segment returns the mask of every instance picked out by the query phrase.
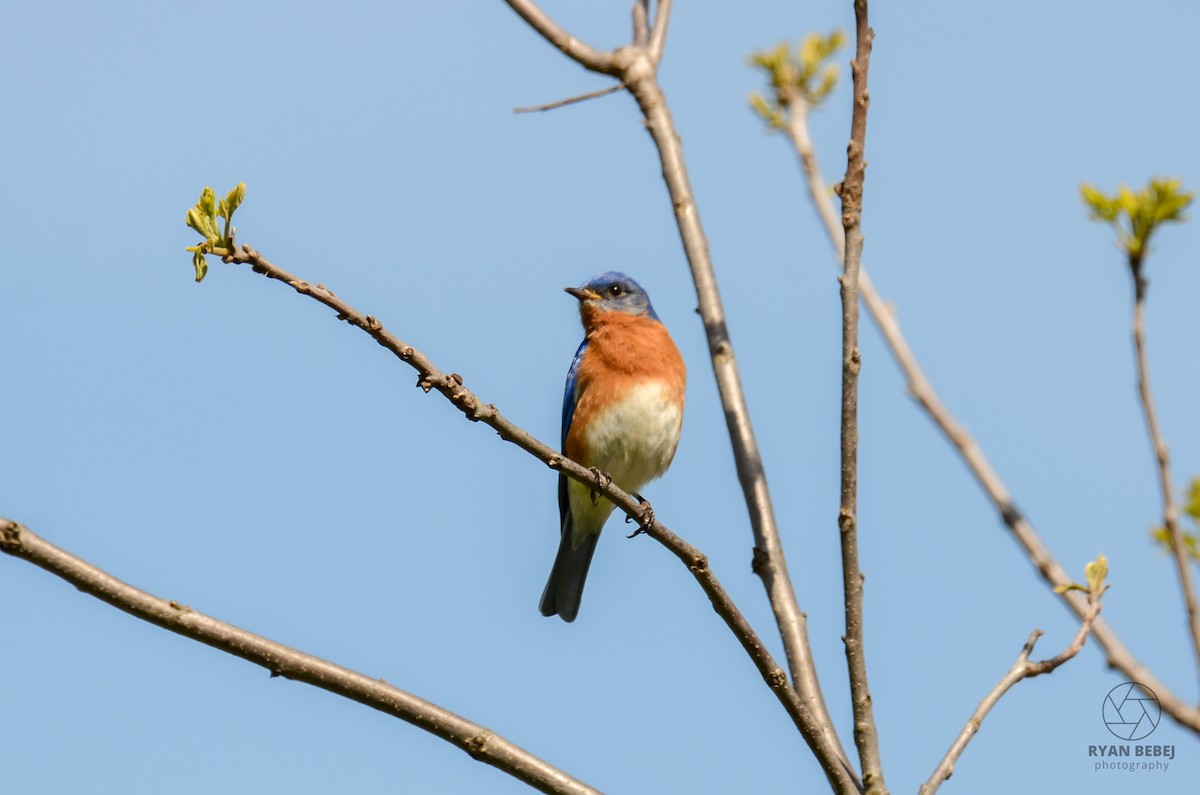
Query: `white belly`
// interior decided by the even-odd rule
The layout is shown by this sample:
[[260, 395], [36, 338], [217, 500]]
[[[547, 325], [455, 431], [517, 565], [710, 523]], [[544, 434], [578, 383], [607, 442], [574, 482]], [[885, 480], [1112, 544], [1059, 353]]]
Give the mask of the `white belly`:
[[664, 472], [672, 458], [678, 442], [681, 419], [679, 409], [668, 400], [664, 385], [658, 381], [648, 381], [631, 390], [629, 397], [595, 417], [585, 437], [586, 448], [589, 452], [589, 464], [607, 472], [623, 490], [634, 492]]
[[[671, 461], [678, 443], [681, 424], [681, 410], [669, 398], [666, 387], [661, 381], [647, 381], [634, 388], [626, 399], [597, 415], [585, 435], [585, 442], [590, 458], [585, 463], [611, 475], [616, 485], [631, 493], [639, 492], [647, 483], [663, 473]], [[602, 497], [594, 506], [590, 487], [571, 481], [569, 485], [569, 496], [573, 513], [579, 521], [574, 529], [577, 538], [587, 533], [598, 533], [615, 507]]]

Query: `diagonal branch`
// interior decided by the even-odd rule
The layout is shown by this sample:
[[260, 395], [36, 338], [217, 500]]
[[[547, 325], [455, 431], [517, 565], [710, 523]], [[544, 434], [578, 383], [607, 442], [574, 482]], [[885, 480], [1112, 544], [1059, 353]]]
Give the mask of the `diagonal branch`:
[[1142, 272], [1143, 261], [1140, 255], [1131, 254], [1129, 260], [1134, 282], [1134, 305], [1132, 327], [1136, 356], [1139, 398], [1143, 409], [1147, 430], [1155, 456], [1163, 506], [1163, 516], [1187, 611], [1191, 639], [1198, 666], [1200, 664], [1200, 614], [1190, 564], [1178, 519], [1178, 514], [1172, 484], [1169, 451], [1158, 422], [1150, 385], [1145, 336], [1145, 300], [1148, 283]]
[[863, 626], [863, 593], [864, 577], [859, 566], [857, 524], [858, 378], [861, 364], [858, 343], [859, 302], [859, 274], [864, 240], [861, 226], [863, 193], [866, 167], [865, 150], [869, 100], [868, 75], [874, 33], [869, 26], [867, 0], [854, 0], [857, 49], [851, 65], [854, 92], [846, 173], [838, 191], [842, 201], [842, 221], [845, 241], [843, 271], [841, 279], [842, 323], [842, 354], [841, 463], [839, 526], [843, 567], [845, 626], [844, 641], [854, 719], [854, 734], [867, 795], [887, 795], [879, 752], [877, 731], [868, 681]]
[[404, 720], [461, 748], [473, 758], [492, 766], [544, 792], [597, 795], [598, 791], [559, 770], [492, 731], [385, 682], [307, 654], [141, 590], [118, 579], [42, 539], [21, 524], [0, 518], [0, 551], [35, 564], [89, 594], [133, 616], [266, 668], [270, 674], [309, 684]]
[[857, 793], [858, 785], [831, 733], [825, 730], [741, 613], [709, 567], [705, 556], [654, 518], [645, 503], [618, 488], [609, 477], [601, 477], [543, 443], [504, 417], [493, 404], [485, 404], [464, 385], [462, 376], [441, 372], [425, 355], [393, 335], [373, 316], [361, 313], [324, 286], [311, 284], [274, 265], [249, 246], [237, 245], [222, 258], [227, 262], [250, 265], [253, 271], [284, 284], [336, 311], [337, 317], [371, 336], [375, 341], [419, 372], [417, 385], [426, 391], [437, 390], [470, 420], [481, 422], [495, 430], [503, 440], [512, 442], [557, 471], [591, 487], [596, 492], [603, 495], [684, 563], [707, 595], [714, 608], [751, 659], [759, 673], [801, 733], [837, 792]]
[[570, 58], [589, 70], [605, 74], [615, 74], [613, 67], [613, 56], [611, 52], [597, 50], [577, 39], [562, 28], [548, 16], [532, 0], [505, 0], [509, 6], [543, 37]]
[[1010, 688], [1021, 680], [1049, 673], [1074, 657], [1081, 650], [1101, 608], [1100, 593], [1092, 593], [1089, 598], [1089, 608], [1071, 644], [1058, 655], [1042, 661], [1030, 662], [1029, 657], [1038, 638], [1045, 633], [1036, 629], [1030, 636], [1015, 663], [1000, 681], [982, 700], [927, 782], [920, 787], [919, 795], [933, 795], [944, 781], [948, 780], [953, 773], [957, 760], [980, 727], [983, 720]]
[[543, 112], [605, 96], [618, 91], [626, 87], [621, 83], [617, 83], [604, 88], [560, 100], [533, 106], [524, 106], [514, 108], [513, 112], [519, 114], [538, 112]]
[[[860, 267], [859, 286], [863, 302], [907, 382], [908, 392], [957, 452], [1044, 581], [1052, 588], [1071, 583], [1068, 573], [1053, 556], [1030, 521], [1017, 507], [1013, 497], [977, 442], [941, 401], [919, 364], [904, 335], [895, 312], [876, 290], [865, 267]], [[1101, 617], [1093, 622], [1092, 635], [1105, 653], [1108, 665], [1118, 670], [1129, 680], [1143, 683], [1155, 692], [1164, 711], [1181, 725], [1200, 734], [1200, 710], [1181, 699], [1138, 660]], [[843, 258], [844, 233], [834, 211], [808, 131], [807, 106], [792, 101], [787, 129], [801, 162], [811, 200], [824, 225], [839, 264]], [[1069, 591], [1061, 595], [1064, 605], [1081, 620], [1087, 616], [1088, 603], [1079, 593]]]
[[[807, 634], [807, 616], [801, 611], [790, 580], [759, 449], [752, 426], [711, 258], [689, 179], [680, 140], [656, 74], [657, 60], [645, 48], [625, 47], [611, 53], [613, 71], [604, 71], [621, 79], [637, 101], [657, 150], [683, 247], [691, 270], [714, 373], [725, 414], [739, 480], [749, 513], [755, 545], [752, 567], [763, 581], [781, 635], [794, 687], [836, 747], [844, 764], [848, 765], [823, 698]], [[659, 3], [650, 42], [665, 41], [670, 2]], [[562, 30], [557, 37], [546, 33], [547, 26], [532, 25], [549, 42], [573, 57], [562, 44], [571, 37]], [[528, 22], [531, 3], [506, 0]], [[574, 59], [586, 67], [593, 68], [578, 58]]]
[[[845, 236], [841, 221], [835, 210], [828, 187], [824, 181], [820, 165], [809, 133], [808, 115], [812, 105], [797, 91], [791, 91], [786, 106], [789, 110], [786, 129], [800, 159], [810, 197], [821, 220], [840, 266], [844, 264], [845, 248]], [[861, 283], [867, 281], [865, 267], [860, 264], [859, 282], [864, 301], [868, 301], [874, 290], [868, 284]]]

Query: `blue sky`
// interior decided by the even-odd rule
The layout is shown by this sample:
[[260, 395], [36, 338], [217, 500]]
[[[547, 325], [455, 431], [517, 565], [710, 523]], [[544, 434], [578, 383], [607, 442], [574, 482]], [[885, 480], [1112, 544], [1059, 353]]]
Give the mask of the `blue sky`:
[[[691, 369], [683, 437], [672, 471], [645, 491], [661, 519], [700, 548], [762, 636], [771, 636], [770, 610], [749, 564], [752, 543], [690, 282], [653, 150], [631, 99], [621, 94], [531, 117], [510, 111], [605, 86], [562, 57], [497, 0], [456, 9], [417, 3], [18, 4], [7, 10], [0, 45], [8, 111], [0, 132], [2, 438], [0, 512], [136, 586], [390, 682], [481, 723], [606, 792], [820, 792], [825, 780], [788, 720], [679, 562], [646, 537], [627, 542], [615, 520], [600, 544], [579, 621], [569, 626], [536, 611], [558, 538], [554, 475], [415, 384], [414, 373], [318, 305], [242, 269], [214, 261], [204, 284], [193, 284], [184, 214], [203, 186], [249, 185], [238, 238], [301, 277], [330, 286], [547, 443], [557, 440], [562, 380], [581, 333], [567, 287], [609, 268], [630, 272], [647, 288]], [[1188, 701], [1200, 697], [1172, 565], [1146, 539], [1161, 510], [1134, 384], [1128, 276], [1107, 230], [1088, 222], [1076, 196], [1081, 179], [1108, 189], [1163, 173], [1200, 185], [1193, 36], [1200, 12], [1188, 3], [875, 4], [864, 258], [941, 397], [975, 435], [1059, 560], [1074, 573], [1102, 551], [1113, 567], [1104, 614], [1138, 656]], [[0, 723], [6, 792], [523, 792], [525, 787], [415, 728], [126, 617], [31, 566], [0, 559]], [[745, 101], [760, 79], [744, 62], [751, 50], [852, 24], [851, 4], [760, 2], [730, 8], [678, 3], [660, 76], [682, 137], [792, 569], [830, 706], [849, 744], [837, 516], [840, 311], [833, 262], [785, 140], [765, 133]], [[876, 332], [864, 326], [860, 519], [869, 663], [886, 773], [893, 792], [914, 791], [1037, 626], [1043, 657], [1062, 649], [1077, 625], [1036, 576], [954, 454], [910, 400]], [[1189, 792], [1200, 768], [1197, 739], [1164, 721], [1149, 741], [1178, 747], [1167, 774], [1095, 773], [1086, 746], [1111, 741], [1099, 716], [1104, 695], [1121, 681], [1091, 644], [1058, 673], [1019, 684], [989, 717], [943, 792]], [[1195, 370], [1198, 226], [1164, 229], [1149, 263], [1148, 333], [1153, 381], [1179, 487], [1200, 469]], [[546, 3], [545, 9], [592, 45], [609, 48], [628, 39], [628, 3]], [[830, 182], [844, 170], [849, 88], [843, 84], [812, 126]]]

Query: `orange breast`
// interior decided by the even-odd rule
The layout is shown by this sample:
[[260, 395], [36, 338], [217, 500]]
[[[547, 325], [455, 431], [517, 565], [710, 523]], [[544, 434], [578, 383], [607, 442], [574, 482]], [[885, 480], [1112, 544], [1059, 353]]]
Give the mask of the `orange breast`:
[[661, 381], [670, 400], [682, 411], [686, 381], [686, 369], [681, 356], [663, 324], [644, 316], [635, 316], [619, 311], [603, 311], [585, 303], [582, 313], [588, 347], [578, 369], [576, 387], [577, 402], [564, 450], [567, 456], [588, 466], [593, 466], [585, 438], [585, 430], [597, 415], [611, 405], [624, 399], [630, 389], [650, 379]]

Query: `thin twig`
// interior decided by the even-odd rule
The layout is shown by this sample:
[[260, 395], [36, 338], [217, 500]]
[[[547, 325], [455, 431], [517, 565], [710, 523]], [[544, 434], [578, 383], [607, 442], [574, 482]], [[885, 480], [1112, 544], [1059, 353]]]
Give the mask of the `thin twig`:
[[851, 130], [846, 173], [840, 187], [845, 245], [843, 272], [841, 279], [842, 321], [841, 473], [839, 523], [843, 566], [845, 625], [844, 641], [854, 719], [854, 735], [867, 795], [887, 795], [879, 751], [877, 733], [868, 681], [863, 626], [863, 593], [864, 577], [859, 566], [857, 523], [858, 378], [861, 364], [858, 343], [859, 299], [859, 273], [863, 246], [862, 205], [866, 165], [865, 150], [869, 101], [868, 74], [874, 32], [869, 28], [867, 0], [855, 0], [857, 54], [851, 62], [853, 89]]
[[671, 12], [672, 0], [659, 0], [656, 7], [653, 29], [650, 36], [649, 53], [652, 61], [656, 66], [662, 61]]
[[1021, 680], [1049, 673], [1074, 657], [1081, 650], [1101, 608], [1100, 594], [1092, 594], [1089, 599], [1089, 608], [1071, 644], [1059, 654], [1051, 658], [1035, 662], [1029, 661], [1034, 645], [1043, 632], [1039, 629], [1032, 633], [1013, 666], [979, 704], [927, 782], [920, 787], [919, 795], [933, 795], [944, 781], [948, 780], [953, 773], [957, 760], [973, 737], [978, 731], [983, 720], [1010, 688]]
[[1168, 533], [1188, 616], [1190, 634], [1198, 666], [1200, 666], [1200, 615], [1190, 563], [1179, 522], [1173, 488], [1168, 447], [1160, 429], [1151, 390], [1146, 349], [1144, 311], [1148, 282], [1143, 273], [1143, 259], [1131, 253], [1129, 262], [1134, 282], [1134, 303], [1132, 329], [1135, 348], [1138, 378], [1138, 391], [1150, 440], [1155, 456], [1163, 506], [1164, 524]]
[[[977, 442], [941, 401], [919, 364], [906, 339], [893, 308], [877, 293], [865, 267], [860, 267], [859, 284], [862, 300], [907, 382], [908, 393], [956, 450], [964, 464], [993, 504], [999, 515], [1044, 581], [1052, 588], [1071, 583], [1071, 579], [1046, 546], [1030, 521], [1017, 507], [1014, 499]], [[1096, 618], [1091, 634], [1105, 653], [1108, 665], [1118, 670], [1130, 680], [1143, 683], [1155, 692], [1164, 711], [1181, 725], [1200, 734], [1200, 710], [1180, 698], [1137, 659], [1102, 618]], [[787, 128], [803, 166], [809, 194], [824, 225], [840, 267], [843, 259], [844, 232], [837, 217], [808, 134], [806, 105], [793, 102]], [[1088, 603], [1078, 592], [1062, 593], [1063, 604], [1081, 620], [1088, 614]]]
[[[793, 683], [801, 697], [838, 750], [844, 766], [849, 766], [822, 696], [806, 628], [807, 617], [800, 609], [790, 580], [758, 445], [753, 431], [712, 262], [687, 173], [681, 143], [656, 75], [656, 62], [652, 55], [655, 40], [664, 43], [672, 4], [662, 1], [657, 8], [651, 40], [651, 52], [631, 46], [610, 52], [612, 73], [620, 78], [637, 101], [656, 146], [684, 250], [690, 266], [709, 347], [710, 357], [728, 426], [736, 467], [747, 505], [755, 542], [753, 569], [762, 579], [781, 635]], [[548, 42], [572, 57], [566, 43], [576, 40], [553, 23], [534, 27]], [[530, 3], [506, 0], [526, 20]]]
[[274, 676], [304, 682], [401, 719], [457, 746], [472, 756], [544, 792], [594, 794], [598, 791], [563, 772], [488, 729], [387, 683], [307, 654], [203, 614], [177, 602], [159, 598], [122, 581], [42, 539], [20, 523], [0, 518], [0, 551], [43, 568], [81, 590], [136, 617], [264, 667]]
[[[789, 93], [786, 130], [800, 159], [810, 197], [826, 231], [840, 268], [844, 263], [844, 229], [834, 207], [830, 192], [824, 180], [808, 127], [809, 102], [798, 92], [794, 91]], [[860, 283], [865, 277], [865, 267], [860, 264]], [[860, 287], [865, 301], [868, 288]]]
[[584, 94], [545, 104], [533, 106], [527, 106], [514, 108], [513, 113], [523, 113], [542, 112], [601, 97], [617, 92], [625, 87], [623, 83], [619, 82], [608, 87]]
[[632, 11], [633, 34], [632, 39], [634, 47], [647, 47], [650, 39], [649, 12], [649, 0], [634, 0]]
[[607, 477], [598, 478], [592, 470], [563, 456], [504, 417], [493, 405], [484, 403], [464, 385], [462, 376], [444, 373], [419, 351], [393, 335], [374, 316], [362, 314], [323, 285], [306, 282], [270, 262], [249, 246], [239, 245], [222, 258], [227, 262], [250, 265], [253, 271], [284, 284], [336, 311], [338, 319], [358, 328], [419, 372], [417, 385], [426, 391], [437, 390], [470, 420], [481, 422], [496, 430], [502, 439], [513, 443], [547, 464], [550, 468], [589, 486], [594, 491], [603, 495], [684, 563], [707, 595], [714, 608], [754, 663], [755, 667], [801, 733], [838, 792], [858, 792], [852, 769], [847, 768], [834, 742], [812, 713], [709, 567], [706, 557], [655, 519], [645, 503], [620, 489]]

